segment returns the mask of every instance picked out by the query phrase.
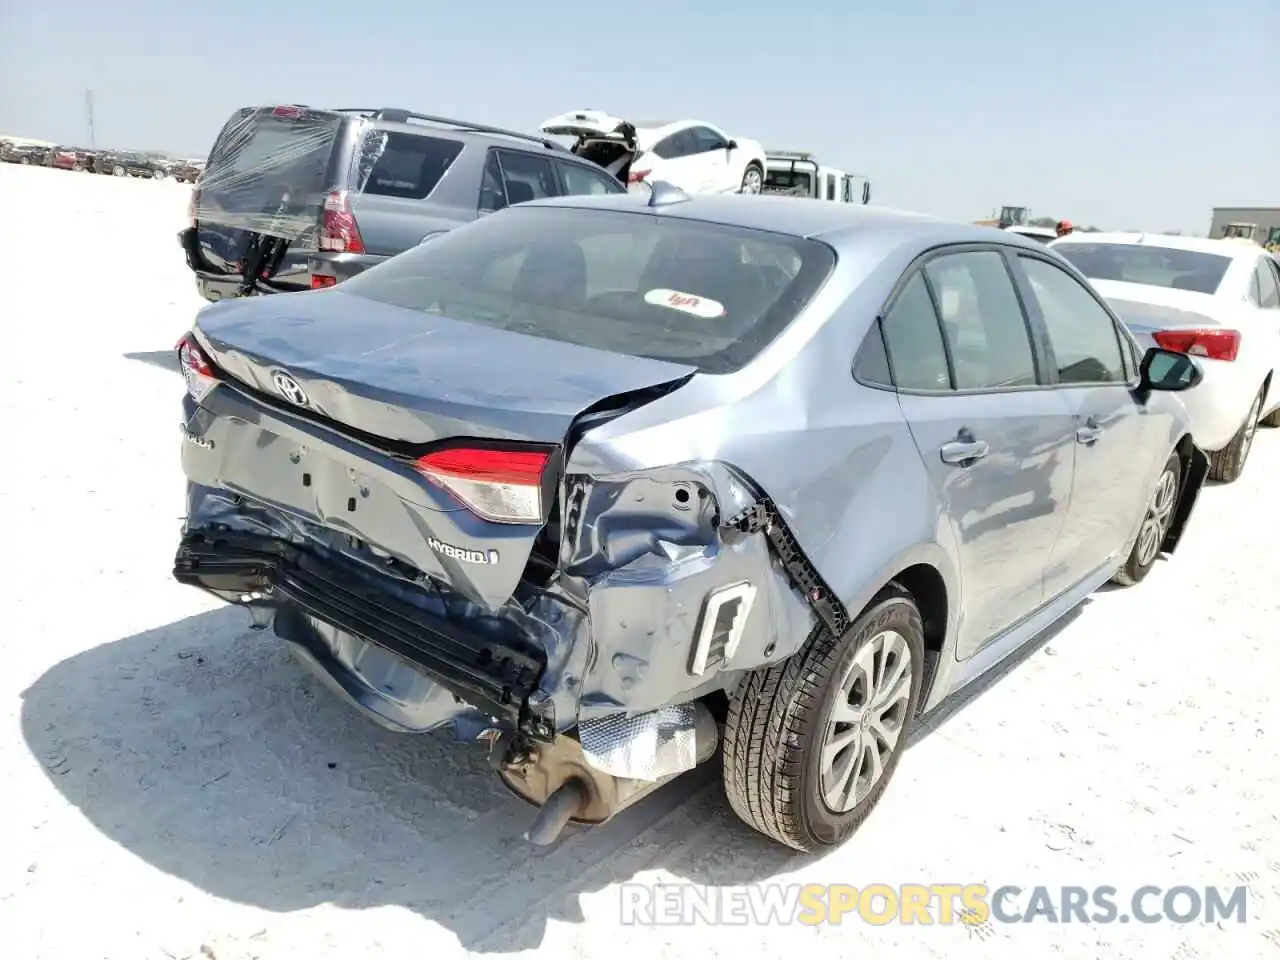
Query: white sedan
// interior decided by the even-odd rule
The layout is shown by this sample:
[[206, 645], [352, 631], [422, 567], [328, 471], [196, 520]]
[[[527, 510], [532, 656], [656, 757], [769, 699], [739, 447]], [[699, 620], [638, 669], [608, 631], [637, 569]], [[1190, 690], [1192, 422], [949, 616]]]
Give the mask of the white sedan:
[[553, 117], [542, 124], [541, 131], [550, 135], [575, 137], [573, 151], [598, 163], [628, 185], [666, 181], [691, 194], [726, 193], [761, 193], [766, 161], [764, 147], [755, 140], [732, 136], [713, 124], [698, 120], [642, 121], [633, 123], [593, 110], [580, 110]]
[[1154, 234], [1076, 233], [1053, 241], [1049, 246], [1079, 269], [1145, 346], [1154, 344], [1196, 357], [1204, 371], [1203, 383], [1182, 398], [1193, 420], [1193, 433], [1199, 446], [1211, 455], [1211, 477], [1227, 483], [1241, 475], [1258, 423], [1280, 427], [1280, 263], [1262, 247], [1253, 243]]

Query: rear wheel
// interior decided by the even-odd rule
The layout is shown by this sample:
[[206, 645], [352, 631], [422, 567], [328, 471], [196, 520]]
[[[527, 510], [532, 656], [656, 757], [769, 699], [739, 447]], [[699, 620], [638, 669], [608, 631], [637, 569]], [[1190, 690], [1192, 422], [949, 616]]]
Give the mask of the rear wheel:
[[112, 170], [114, 176], [120, 177], [124, 176], [126, 172], [122, 165], [115, 165]]
[[1210, 458], [1210, 476], [1213, 480], [1224, 483], [1230, 483], [1239, 479], [1251, 448], [1257, 426], [1264, 392], [1259, 391], [1241, 428], [1226, 447], [1212, 454]]
[[839, 638], [819, 629], [799, 652], [780, 664], [755, 670], [742, 679], [732, 695], [725, 730], [724, 780], [727, 797], [735, 813], [754, 829], [787, 846], [807, 852], [837, 845], [854, 833], [876, 806], [893, 774], [915, 719], [923, 679], [924, 641], [921, 616], [912, 598], [897, 586], [888, 586]]
[[763, 181], [763, 174], [761, 169], [757, 164], [753, 163], [748, 165], [744, 173], [739, 192], [743, 194], [757, 194], [761, 193]]
[[1176, 454], [1171, 456], [1164, 467], [1148, 502], [1138, 536], [1124, 564], [1113, 576], [1113, 582], [1126, 586], [1132, 585], [1144, 579], [1155, 563], [1159, 556], [1177, 505], [1181, 474], [1181, 461]]
[[153, 172], [153, 176], [155, 180], [160, 180], [165, 178], [165, 172], [160, 169], [155, 169]]
[[25, 157], [19, 162], [23, 165], [30, 165], [31, 163], [30, 158]]

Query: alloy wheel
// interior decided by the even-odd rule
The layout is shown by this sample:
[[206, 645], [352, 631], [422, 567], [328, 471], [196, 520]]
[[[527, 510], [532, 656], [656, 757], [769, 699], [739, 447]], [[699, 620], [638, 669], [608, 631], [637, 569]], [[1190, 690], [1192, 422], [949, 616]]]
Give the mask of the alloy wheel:
[[761, 192], [762, 180], [760, 172], [753, 167], [748, 169], [744, 175], [741, 192], [745, 194], [758, 194]]
[[890, 757], [898, 746], [905, 726], [912, 689], [912, 666], [910, 649], [904, 637], [895, 631], [887, 630], [875, 635], [859, 648], [835, 692], [835, 702], [828, 718], [821, 751], [821, 793], [827, 807], [838, 814], [848, 812], [869, 795], [882, 778]]
[[1137, 545], [1137, 562], [1140, 567], [1145, 567], [1154, 560], [1167, 533], [1176, 500], [1176, 475], [1172, 469], [1166, 468], [1160, 477], [1150, 502], [1140, 530]]

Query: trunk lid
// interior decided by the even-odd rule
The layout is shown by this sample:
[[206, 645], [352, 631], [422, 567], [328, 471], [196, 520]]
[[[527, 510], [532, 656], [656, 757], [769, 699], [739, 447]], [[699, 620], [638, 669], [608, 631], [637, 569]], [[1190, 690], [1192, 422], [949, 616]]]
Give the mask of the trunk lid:
[[1153, 335], [1161, 331], [1175, 331], [1181, 329], [1205, 329], [1220, 326], [1219, 322], [1207, 313], [1125, 298], [1117, 295], [1113, 291], [1111, 295], [1103, 294], [1108, 304], [1145, 350], [1157, 345]]
[[364, 434], [402, 444], [423, 445], [458, 436], [561, 443], [577, 414], [611, 397], [686, 378], [696, 370], [692, 366], [608, 352], [461, 321], [346, 294], [339, 288], [291, 297], [223, 301], [202, 310], [196, 328], [214, 363], [237, 379], [270, 396], [280, 397], [273, 375], [282, 368], [305, 389], [310, 411]]
[[221, 276], [240, 276], [265, 237], [279, 240], [271, 252], [283, 253], [289, 266], [314, 249], [326, 196], [340, 181], [344, 116], [336, 113], [295, 106], [242, 108], [231, 117], [217, 139], [193, 195], [193, 246], [199, 268]]
[[[627, 121], [595, 110], [587, 109], [569, 112], [547, 119], [540, 127], [541, 132], [552, 135], [588, 138], [628, 138], [623, 128], [632, 127]], [[634, 138], [634, 127], [630, 136]]]
[[[508, 600], [517, 587], [555, 503], [566, 437], [579, 414], [613, 400], [633, 406], [677, 386], [695, 372], [693, 367], [596, 350], [467, 323], [352, 296], [337, 289], [294, 296], [229, 300], [206, 307], [197, 318], [195, 337], [216, 367], [263, 395], [260, 414], [234, 409], [236, 393], [217, 390], [201, 403], [215, 416], [204, 419], [201, 436], [211, 445], [184, 444], [184, 468], [193, 482], [220, 486], [362, 540], [495, 610]], [[429, 467], [458, 476], [467, 451], [530, 451], [535, 443], [547, 456], [536, 479], [521, 481], [540, 490], [538, 520], [496, 519], [482, 508], [487, 492], [470, 499]]]
[[641, 152], [638, 145], [636, 128], [632, 123], [596, 110], [582, 110], [562, 114], [544, 121], [540, 129], [543, 133], [559, 136], [570, 136], [578, 138], [571, 149], [575, 154], [596, 164], [626, 184], [630, 185], [632, 165]]

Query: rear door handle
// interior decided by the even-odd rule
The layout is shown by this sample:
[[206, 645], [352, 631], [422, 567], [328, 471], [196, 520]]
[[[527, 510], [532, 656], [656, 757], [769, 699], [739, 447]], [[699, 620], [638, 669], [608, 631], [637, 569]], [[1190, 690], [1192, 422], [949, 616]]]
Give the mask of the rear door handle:
[[989, 445], [985, 441], [973, 440], [957, 440], [944, 444], [941, 448], [941, 458], [945, 463], [966, 466], [987, 456], [989, 452]]
[[1088, 445], [1095, 443], [1102, 435], [1103, 431], [1095, 419], [1090, 417], [1083, 426], [1077, 428], [1076, 433], [1076, 437], [1078, 442]]

